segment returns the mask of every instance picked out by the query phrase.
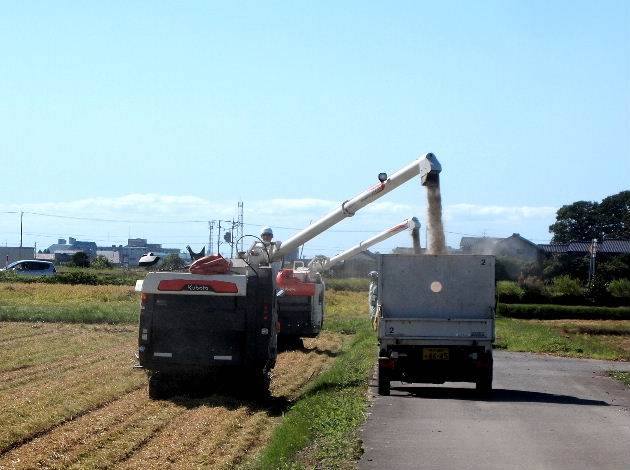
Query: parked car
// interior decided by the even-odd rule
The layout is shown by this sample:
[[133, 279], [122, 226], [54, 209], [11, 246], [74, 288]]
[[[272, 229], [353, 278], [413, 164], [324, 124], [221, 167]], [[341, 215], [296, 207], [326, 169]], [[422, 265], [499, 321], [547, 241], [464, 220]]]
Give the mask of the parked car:
[[53, 263], [47, 261], [31, 260], [20, 260], [9, 264], [8, 266], [0, 271], [4, 271], [22, 275], [37, 276], [50, 276], [55, 274], [56, 270]]

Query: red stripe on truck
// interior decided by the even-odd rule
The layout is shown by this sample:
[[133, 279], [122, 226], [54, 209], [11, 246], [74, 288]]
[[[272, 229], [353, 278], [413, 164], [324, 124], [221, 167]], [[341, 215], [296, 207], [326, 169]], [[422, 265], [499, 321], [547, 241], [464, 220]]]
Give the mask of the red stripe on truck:
[[185, 290], [194, 291], [200, 291], [208, 290], [217, 293], [238, 293], [238, 288], [235, 283], [215, 280], [195, 280], [174, 279], [170, 280], [163, 280], [158, 283], [158, 291], [181, 291]]

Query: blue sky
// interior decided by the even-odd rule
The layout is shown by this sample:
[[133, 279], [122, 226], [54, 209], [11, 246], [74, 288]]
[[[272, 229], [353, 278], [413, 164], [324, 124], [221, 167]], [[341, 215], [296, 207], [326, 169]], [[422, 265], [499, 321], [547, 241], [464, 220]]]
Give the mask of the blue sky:
[[[10, 212], [23, 211], [126, 222], [85, 221], [26, 214], [24, 244], [46, 246], [59, 237], [95, 238], [100, 244], [123, 243], [128, 236], [146, 237], [169, 246], [201, 246], [207, 239], [207, 220], [233, 217], [238, 199], [244, 200], [247, 231], [257, 231], [259, 225], [302, 227], [375, 182], [379, 171], [393, 172], [427, 151], [434, 152], [443, 165], [442, 183], [448, 244], [457, 246], [461, 234], [504, 236], [517, 232], [537, 242], [547, 241], [557, 207], [578, 200], [597, 200], [630, 187], [630, 2], [487, 2], [281, 2], [257, 3], [155, 2], [111, 2], [88, 5], [77, 2], [19, 2], [4, 4], [0, 25], [0, 244], [19, 244], [19, 215]], [[305, 254], [332, 254], [413, 214], [425, 221], [425, 193], [414, 180], [335, 228], [347, 231], [326, 233], [306, 246]], [[384, 251], [409, 241], [401, 234], [378, 248]], [[287, 239], [295, 230], [276, 229], [277, 239]]]

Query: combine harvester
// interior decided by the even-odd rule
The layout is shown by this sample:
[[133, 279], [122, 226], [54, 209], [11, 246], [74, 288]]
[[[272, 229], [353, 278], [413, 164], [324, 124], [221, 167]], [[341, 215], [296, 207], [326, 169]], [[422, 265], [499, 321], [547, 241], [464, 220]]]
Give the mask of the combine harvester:
[[[168, 396], [182, 384], [190, 380], [207, 379], [226, 374], [233, 383], [243, 383], [243, 389], [255, 396], [267, 395], [269, 386], [269, 372], [276, 365], [278, 330], [284, 330], [287, 336], [317, 335], [321, 327], [324, 287], [319, 269], [313, 266], [282, 270], [282, 260], [288, 254], [333, 226], [416, 176], [420, 176], [423, 185], [431, 184], [439, 178], [440, 165], [433, 154], [426, 154], [389, 177], [384, 172], [378, 175], [379, 183], [345, 202], [338, 208], [287, 240], [278, 248], [258, 242], [240, 258], [227, 260], [219, 256], [208, 256], [195, 261], [187, 272], [152, 272], [135, 286], [142, 293], [139, 323], [138, 365], [149, 372], [149, 395], [154, 398]], [[296, 311], [309, 312], [311, 325], [291, 323]], [[339, 260], [334, 256], [326, 265], [331, 266]], [[287, 299], [292, 297], [302, 299], [293, 303]], [[294, 309], [295, 303], [303, 307]]]

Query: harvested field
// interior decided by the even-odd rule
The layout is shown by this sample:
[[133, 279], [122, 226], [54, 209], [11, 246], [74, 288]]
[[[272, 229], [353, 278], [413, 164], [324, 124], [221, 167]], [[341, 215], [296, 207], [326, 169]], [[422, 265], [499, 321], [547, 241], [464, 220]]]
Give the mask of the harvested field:
[[304, 385], [330, 366], [341, 347], [344, 335], [325, 331], [318, 339], [305, 340], [305, 347], [299, 350], [285, 352], [280, 355], [272, 379], [272, 405], [262, 405], [218, 395], [202, 398], [176, 397], [171, 400], [153, 401], [147, 398], [145, 374], [132, 368], [135, 361], [136, 331], [134, 326], [83, 325], [56, 323], [0, 323], [0, 468], [106, 468], [114, 466], [122, 468], [232, 468], [262, 449], [280, 420], [281, 403], [289, 403], [298, 397]]
[[527, 320], [498, 317], [497, 322], [497, 339], [494, 347], [517, 351], [539, 352], [571, 357], [581, 357], [599, 359], [628, 361], [630, 348], [630, 320], [592, 320], [574, 319], [552, 320]]
[[595, 338], [609, 348], [618, 351], [621, 358], [625, 360], [630, 360], [630, 320], [549, 320], [546, 323], [560, 330], [563, 334], [579, 336], [583, 338]]

